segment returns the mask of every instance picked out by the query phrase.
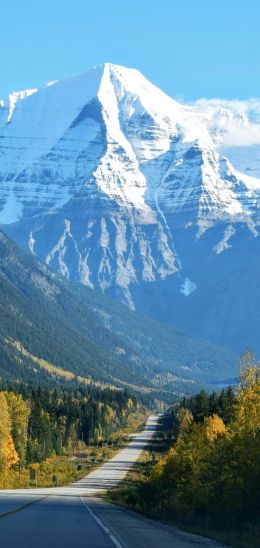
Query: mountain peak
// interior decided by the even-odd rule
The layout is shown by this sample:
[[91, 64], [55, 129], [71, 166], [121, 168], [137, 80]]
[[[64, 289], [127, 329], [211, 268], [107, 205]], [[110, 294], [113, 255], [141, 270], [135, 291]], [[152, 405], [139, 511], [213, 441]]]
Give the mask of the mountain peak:
[[[137, 70], [106, 62], [78, 75], [25, 92], [13, 94], [8, 103], [0, 105], [0, 221], [15, 239], [55, 270], [92, 288], [96, 288], [127, 303], [131, 308], [140, 307], [144, 310], [162, 311], [160, 318], [181, 319], [203, 297], [206, 309], [213, 298], [213, 316], [217, 317], [217, 286], [230, 276], [233, 253], [241, 271], [239, 259], [257, 256], [260, 209], [260, 181], [237, 171], [220, 152], [215, 137], [222, 134], [225, 113], [215, 117], [211, 107], [186, 105], [175, 101], [151, 83]], [[224, 264], [227, 269], [220, 280], [217, 276]], [[203, 332], [207, 338], [210, 320]], [[241, 278], [241, 296], [245, 289]], [[241, 310], [236, 316], [243, 318]]]

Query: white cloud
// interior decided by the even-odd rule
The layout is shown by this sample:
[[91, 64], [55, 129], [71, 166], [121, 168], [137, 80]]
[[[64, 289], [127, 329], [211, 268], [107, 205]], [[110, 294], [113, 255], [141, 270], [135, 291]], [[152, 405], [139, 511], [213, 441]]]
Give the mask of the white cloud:
[[260, 126], [252, 125], [252, 124], [246, 127], [240, 127], [235, 124], [231, 124], [227, 129], [227, 134], [223, 137], [222, 146], [229, 147], [246, 147], [251, 146], [260, 145]]
[[229, 100], [217, 98], [209, 99], [203, 98], [196, 101], [192, 103], [192, 105], [202, 107], [212, 107], [215, 109], [224, 108], [228, 109], [242, 113], [254, 115], [260, 115], [260, 98], [255, 97], [244, 100], [236, 99]]
[[225, 147], [245, 147], [256, 145], [260, 145], [260, 98], [251, 98], [247, 100], [240, 100], [236, 99], [232, 100], [219, 99], [217, 98], [208, 100], [203, 98], [194, 102], [191, 106], [200, 114], [206, 123], [209, 131], [214, 141], [218, 144]]

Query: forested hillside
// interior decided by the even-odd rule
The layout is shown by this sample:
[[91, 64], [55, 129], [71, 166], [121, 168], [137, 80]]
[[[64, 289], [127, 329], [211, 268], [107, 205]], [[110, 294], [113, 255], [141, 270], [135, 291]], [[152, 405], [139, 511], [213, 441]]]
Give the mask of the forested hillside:
[[37, 385], [40, 381], [49, 384], [72, 383], [98, 381], [119, 386], [128, 385], [135, 389], [147, 391], [170, 401], [174, 394], [193, 392], [202, 384], [210, 386], [222, 382], [236, 375], [236, 357], [222, 349], [184, 335], [178, 331], [132, 312], [122, 305], [108, 300], [88, 288], [72, 284], [54, 274], [31, 255], [21, 250], [0, 231], [0, 305], [1, 313], [0, 336], [1, 351], [0, 374], [3, 381], [21, 381]]

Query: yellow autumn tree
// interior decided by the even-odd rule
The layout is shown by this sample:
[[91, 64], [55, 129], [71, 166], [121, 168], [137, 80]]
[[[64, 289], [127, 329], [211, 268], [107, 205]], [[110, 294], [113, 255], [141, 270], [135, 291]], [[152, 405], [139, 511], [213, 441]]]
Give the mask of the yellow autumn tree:
[[161, 483], [162, 490], [166, 488], [165, 505], [165, 510], [172, 509], [174, 513], [181, 514], [189, 513], [202, 510], [208, 506], [212, 491], [214, 488], [214, 475], [209, 474], [209, 469], [210, 463], [218, 445], [222, 443], [226, 438], [228, 431], [222, 419], [216, 414], [205, 418], [203, 424], [197, 424], [193, 422], [191, 412], [182, 408], [178, 414], [179, 430], [179, 434], [174, 447], [169, 450], [165, 458], [160, 460], [154, 469], [151, 478], [152, 482], [156, 481]]
[[260, 423], [260, 370], [259, 365], [252, 365], [250, 364], [245, 367], [242, 367], [240, 377], [240, 383], [237, 395], [237, 403], [235, 407], [235, 418], [233, 427], [237, 431], [251, 433], [251, 435], [255, 435], [259, 433]]
[[177, 414], [178, 428], [180, 433], [182, 433], [187, 432], [192, 424], [193, 420], [193, 416], [191, 412], [187, 409], [181, 407]]
[[14, 446], [13, 440], [11, 434], [11, 422], [9, 414], [8, 409], [6, 398], [4, 393], [0, 391], [0, 473], [4, 474], [10, 467], [18, 462], [19, 458]]
[[208, 441], [213, 442], [220, 435], [226, 434], [227, 430], [227, 429], [222, 419], [218, 415], [214, 414], [213, 415], [205, 419], [202, 431], [205, 437]]
[[9, 469], [12, 465], [16, 464], [19, 460], [18, 454], [15, 448], [14, 444], [13, 439], [10, 433], [8, 433], [7, 440], [7, 445], [6, 458], [7, 468]]
[[6, 401], [7, 401], [9, 415], [11, 422], [11, 435], [17, 452], [19, 457], [19, 465], [24, 467], [26, 460], [27, 441], [28, 423], [30, 411], [28, 402], [23, 399], [22, 396], [13, 392], [5, 392]]
[[230, 429], [231, 433], [225, 465], [226, 475], [224, 485], [223, 495], [226, 501], [226, 506], [232, 508], [235, 513], [249, 516], [253, 516], [259, 505], [260, 479], [260, 371], [259, 364], [254, 365], [248, 362], [241, 370], [241, 380], [238, 388], [233, 420], [230, 425]]

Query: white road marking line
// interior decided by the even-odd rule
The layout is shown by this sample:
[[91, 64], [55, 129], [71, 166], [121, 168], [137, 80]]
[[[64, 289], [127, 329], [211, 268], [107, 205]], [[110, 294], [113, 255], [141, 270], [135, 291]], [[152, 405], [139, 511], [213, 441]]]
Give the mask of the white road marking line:
[[80, 499], [83, 503], [89, 513], [97, 523], [108, 536], [113, 543], [116, 547], [117, 548], [124, 548], [122, 544], [119, 541], [109, 529], [108, 527], [103, 524], [103, 523], [89, 507], [85, 500], [81, 497], [80, 498]]

